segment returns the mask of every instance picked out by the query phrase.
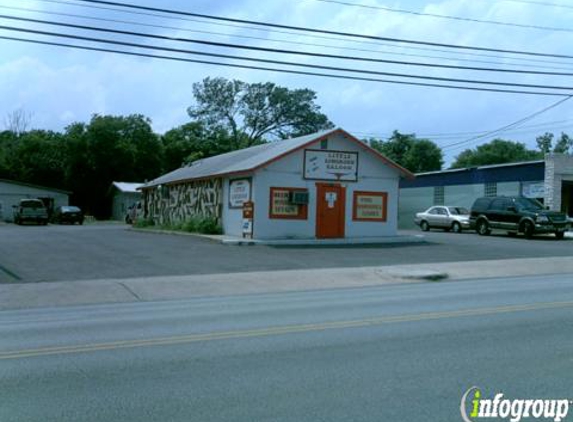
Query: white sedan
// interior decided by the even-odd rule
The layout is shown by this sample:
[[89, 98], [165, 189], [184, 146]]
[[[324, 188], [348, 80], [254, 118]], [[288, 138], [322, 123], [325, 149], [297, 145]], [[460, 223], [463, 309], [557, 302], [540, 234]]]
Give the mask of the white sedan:
[[414, 220], [415, 224], [420, 226], [423, 231], [427, 231], [433, 228], [438, 228], [458, 233], [462, 232], [463, 229], [470, 229], [469, 212], [466, 208], [453, 206], [433, 206], [423, 212], [417, 213]]

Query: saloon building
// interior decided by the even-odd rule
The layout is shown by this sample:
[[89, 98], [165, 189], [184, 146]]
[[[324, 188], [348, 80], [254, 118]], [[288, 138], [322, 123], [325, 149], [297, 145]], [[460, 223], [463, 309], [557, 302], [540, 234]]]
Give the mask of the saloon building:
[[147, 183], [142, 187], [145, 216], [158, 224], [182, 222], [191, 217], [210, 217], [217, 220], [226, 235], [259, 239], [363, 238], [397, 235], [398, 191], [400, 179], [413, 177], [411, 173], [388, 159], [342, 129], [334, 129], [296, 138], [268, 143], [196, 161]]

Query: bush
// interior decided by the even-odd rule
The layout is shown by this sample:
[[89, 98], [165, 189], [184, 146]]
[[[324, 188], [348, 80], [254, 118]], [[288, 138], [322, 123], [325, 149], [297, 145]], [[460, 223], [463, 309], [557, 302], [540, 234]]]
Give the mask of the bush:
[[217, 223], [216, 219], [209, 217], [193, 217], [185, 221], [182, 226], [182, 230], [189, 232], [195, 233], [210, 234], [222, 234], [222, 228]]
[[154, 221], [150, 218], [145, 218], [147, 219], [138, 219], [134, 222], [133, 226], [137, 228], [141, 228], [150, 227], [155, 225]]

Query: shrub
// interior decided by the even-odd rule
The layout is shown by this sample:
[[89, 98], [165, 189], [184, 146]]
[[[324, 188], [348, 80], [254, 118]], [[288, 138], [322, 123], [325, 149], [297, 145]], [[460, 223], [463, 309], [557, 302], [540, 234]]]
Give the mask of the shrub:
[[141, 228], [150, 227], [155, 225], [154, 221], [150, 218], [145, 218], [147, 219], [138, 219], [134, 222], [133, 226], [137, 228]]

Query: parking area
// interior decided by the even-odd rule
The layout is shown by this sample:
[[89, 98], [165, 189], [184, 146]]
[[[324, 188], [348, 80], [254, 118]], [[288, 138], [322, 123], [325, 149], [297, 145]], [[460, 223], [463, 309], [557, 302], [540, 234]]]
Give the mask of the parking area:
[[[374, 266], [398, 264], [563, 256], [571, 256], [573, 252], [573, 237], [558, 241], [552, 236], [540, 236], [528, 241], [520, 236], [515, 238], [496, 234], [484, 237], [471, 233], [456, 234], [433, 231], [424, 233], [427, 242], [400, 244], [286, 247], [222, 245], [213, 241], [193, 236], [180, 236], [128, 230], [128, 226], [116, 224], [26, 226], [0, 225], [0, 283], [39, 282], [137, 277], [299, 269]], [[406, 232], [420, 234], [418, 230]]]

